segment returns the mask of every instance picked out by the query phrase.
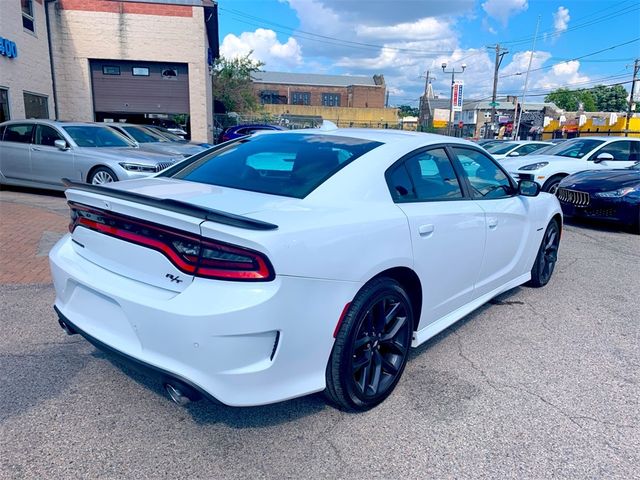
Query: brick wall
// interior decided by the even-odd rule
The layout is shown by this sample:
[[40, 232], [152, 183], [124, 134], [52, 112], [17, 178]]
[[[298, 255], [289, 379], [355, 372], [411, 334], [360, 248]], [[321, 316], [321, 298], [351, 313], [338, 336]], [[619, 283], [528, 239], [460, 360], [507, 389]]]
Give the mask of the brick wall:
[[33, 12], [35, 27], [35, 32], [31, 32], [23, 28], [21, 6], [18, 0], [12, 1], [0, 0], [0, 35], [16, 43], [18, 54], [18, 58], [9, 58], [0, 55], [0, 87], [8, 89], [10, 115], [12, 119], [25, 119], [23, 92], [35, 93], [47, 97], [49, 114], [52, 119], [54, 115], [54, 106], [50, 63], [49, 59], [45, 16], [42, 1], [33, 2]]
[[261, 91], [277, 91], [279, 96], [288, 98], [290, 104], [293, 100], [293, 92], [310, 92], [310, 106], [322, 106], [322, 93], [340, 94], [340, 107], [347, 107], [370, 108], [380, 108], [384, 107], [385, 97], [385, 88], [382, 86], [361, 86], [339, 87], [299, 85], [290, 85], [263, 83], [253, 83], [253, 89], [259, 100]]
[[110, 59], [140, 61], [188, 63], [189, 75], [189, 97], [192, 137], [196, 140], [212, 140], [213, 127], [212, 122], [210, 83], [207, 62], [207, 44], [203, 9], [194, 7], [96, 0], [63, 0], [50, 6], [53, 53], [55, 64], [57, 90], [61, 119], [93, 122], [94, 116], [89, 59]]

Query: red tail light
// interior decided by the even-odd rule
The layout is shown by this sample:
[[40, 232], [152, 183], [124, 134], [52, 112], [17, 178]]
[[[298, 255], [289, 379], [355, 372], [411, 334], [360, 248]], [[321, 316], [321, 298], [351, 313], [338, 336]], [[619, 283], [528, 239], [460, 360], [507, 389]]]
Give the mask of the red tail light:
[[170, 260], [177, 268], [186, 273], [200, 277], [229, 280], [252, 281], [268, 281], [274, 278], [275, 274], [268, 258], [261, 253], [250, 249], [213, 240], [153, 223], [75, 203], [69, 202], [71, 213], [70, 232], [74, 231], [76, 227], [80, 226], [126, 241], [158, 251]]

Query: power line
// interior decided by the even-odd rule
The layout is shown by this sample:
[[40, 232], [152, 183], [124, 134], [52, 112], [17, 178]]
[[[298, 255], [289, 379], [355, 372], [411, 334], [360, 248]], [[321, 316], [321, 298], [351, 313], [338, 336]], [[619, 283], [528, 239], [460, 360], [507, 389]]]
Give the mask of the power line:
[[267, 25], [277, 27], [286, 31], [279, 30], [272, 27], [274, 31], [297, 38], [335, 45], [344, 46], [369, 50], [375, 49], [376, 50], [383, 49], [404, 52], [419, 53], [425, 56], [430, 56], [442, 54], [447, 55], [454, 53], [454, 50], [442, 51], [432, 51], [425, 55], [425, 49], [394, 47], [347, 40], [289, 27], [266, 19], [235, 10], [219, 7], [219, 10], [227, 12], [231, 15], [249, 20], [242, 20], [236, 17], [236, 20], [254, 26], [263, 27]]
[[[557, 65], [561, 65], [561, 64], [582, 59], [591, 56], [623, 46], [636, 42], [640, 40], [640, 36], [633, 39], [619, 44], [618, 44], [593, 52], [573, 58], [567, 61], [560, 62], [550, 65], [530, 70], [533, 71], [537, 71], [544, 70], [552, 68]], [[513, 74], [502, 75], [498, 78], [505, 78], [522, 75], [522, 72], [517, 72]]]

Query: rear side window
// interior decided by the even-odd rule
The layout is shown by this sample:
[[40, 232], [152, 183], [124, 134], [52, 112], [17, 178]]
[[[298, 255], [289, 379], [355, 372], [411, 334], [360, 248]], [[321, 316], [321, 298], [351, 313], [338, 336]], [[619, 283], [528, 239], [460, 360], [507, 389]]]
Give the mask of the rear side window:
[[303, 198], [346, 165], [366, 153], [383, 144], [373, 141], [337, 136], [296, 133], [271, 134], [243, 139], [195, 160], [179, 171], [170, 170], [165, 175], [184, 180], [295, 198]]
[[5, 142], [6, 141], [29, 144], [31, 142], [34, 125], [32, 124], [15, 124], [6, 126], [5, 134], [3, 138]]

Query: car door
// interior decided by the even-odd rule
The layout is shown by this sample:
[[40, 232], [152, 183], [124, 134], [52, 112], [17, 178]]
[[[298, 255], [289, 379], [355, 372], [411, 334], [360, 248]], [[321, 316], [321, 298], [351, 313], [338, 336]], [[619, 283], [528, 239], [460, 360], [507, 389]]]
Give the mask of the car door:
[[504, 170], [491, 158], [479, 150], [470, 147], [452, 146], [451, 150], [464, 170], [464, 177], [476, 205], [486, 214], [486, 243], [483, 260], [476, 282], [476, 297], [487, 294], [526, 273], [528, 260], [523, 257], [530, 231], [529, 212], [530, 205], [527, 199], [517, 195], [517, 187]]
[[[617, 140], [606, 144], [597, 150], [589, 156], [588, 160], [595, 161], [600, 168], [625, 168], [631, 166], [640, 160], [640, 141], [632, 140]], [[599, 155], [604, 153], [612, 155], [614, 159], [599, 161], [597, 160]]]
[[30, 123], [15, 123], [6, 126], [3, 138], [0, 144], [0, 171], [7, 179], [16, 180], [32, 180], [30, 158], [30, 144], [33, 136], [34, 124]]
[[387, 182], [395, 202], [407, 217], [410, 228], [415, 270], [422, 282], [423, 305], [420, 328], [425, 327], [471, 301], [474, 295], [474, 280], [481, 269], [485, 239], [485, 215], [482, 209], [467, 196], [454, 169], [445, 146], [415, 151], [392, 166], [386, 174]]
[[31, 146], [31, 156], [32, 174], [34, 179], [40, 182], [55, 185], [62, 185], [61, 178], [80, 179], [74, 166], [74, 155], [72, 149], [62, 150], [58, 148], [54, 144], [56, 140], [63, 140], [68, 146], [68, 143], [61, 133], [52, 126], [43, 124], [37, 124], [35, 131], [34, 140]]

